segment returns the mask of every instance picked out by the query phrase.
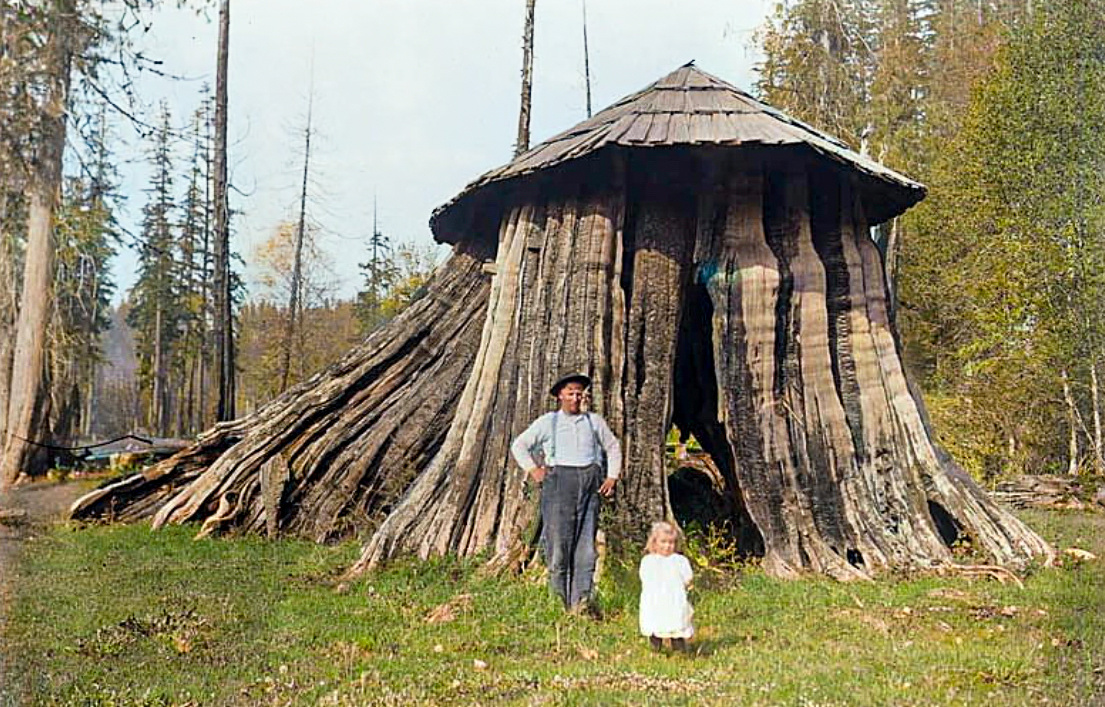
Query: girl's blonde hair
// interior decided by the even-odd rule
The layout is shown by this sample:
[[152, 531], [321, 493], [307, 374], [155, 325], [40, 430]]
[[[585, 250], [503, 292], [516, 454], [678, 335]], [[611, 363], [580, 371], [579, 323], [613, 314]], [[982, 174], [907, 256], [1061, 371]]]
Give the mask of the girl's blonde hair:
[[649, 536], [645, 547], [646, 553], [656, 553], [658, 550], [658, 542], [660, 538], [669, 535], [673, 536], [676, 541], [678, 548], [678, 542], [680, 538], [680, 532], [677, 527], [672, 524], [665, 521], [659, 521], [652, 524]]

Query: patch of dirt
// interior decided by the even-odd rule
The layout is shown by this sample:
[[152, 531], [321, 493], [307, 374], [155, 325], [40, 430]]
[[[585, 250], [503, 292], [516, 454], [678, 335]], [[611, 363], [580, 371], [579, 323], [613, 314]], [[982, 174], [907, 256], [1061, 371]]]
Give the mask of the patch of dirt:
[[[22, 485], [0, 492], [0, 637], [4, 632], [13, 592], [13, 580], [23, 543], [52, 523], [64, 518], [69, 507], [77, 498], [87, 492], [87, 487], [78, 483], [39, 482]], [[0, 641], [0, 687], [14, 682], [7, 680], [8, 657], [4, 652], [4, 641]], [[0, 698], [5, 697], [0, 689]]]

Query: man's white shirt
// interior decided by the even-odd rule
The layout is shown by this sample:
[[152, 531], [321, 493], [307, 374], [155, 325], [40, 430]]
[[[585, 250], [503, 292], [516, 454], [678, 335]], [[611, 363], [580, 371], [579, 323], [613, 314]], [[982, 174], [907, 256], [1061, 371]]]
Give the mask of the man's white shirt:
[[607, 458], [606, 478], [616, 479], [620, 475], [622, 460], [620, 444], [603, 418], [596, 413], [582, 413], [574, 415], [560, 411], [547, 413], [538, 418], [520, 435], [512, 443], [511, 452], [516, 462], [527, 472], [542, 464], [533, 457], [538, 451], [543, 457], [545, 466], [569, 466], [582, 467], [601, 462], [600, 452], [596, 445], [596, 437]]

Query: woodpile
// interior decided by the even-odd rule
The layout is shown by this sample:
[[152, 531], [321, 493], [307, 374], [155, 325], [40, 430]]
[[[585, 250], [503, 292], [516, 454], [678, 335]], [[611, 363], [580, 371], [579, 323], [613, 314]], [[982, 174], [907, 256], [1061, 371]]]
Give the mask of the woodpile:
[[1105, 511], [1105, 486], [1098, 488], [1096, 492], [1091, 492], [1078, 477], [1047, 475], [1024, 475], [1015, 479], [1000, 482], [992, 493], [995, 499], [1014, 508], [1049, 508], [1088, 511], [1092, 510]]

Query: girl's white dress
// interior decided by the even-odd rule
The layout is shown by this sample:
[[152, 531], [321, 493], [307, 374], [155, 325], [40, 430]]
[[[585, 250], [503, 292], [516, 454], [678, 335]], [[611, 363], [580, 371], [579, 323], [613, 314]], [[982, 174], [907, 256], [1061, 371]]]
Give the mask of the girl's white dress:
[[639, 623], [642, 635], [666, 638], [690, 638], [694, 632], [692, 621], [693, 610], [687, 599], [686, 586], [691, 580], [693, 575], [688, 559], [680, 554], [674, 553], [668, 556], [649, 554], [642, 558], [639, 571], [642, 587], [640, 600]]

